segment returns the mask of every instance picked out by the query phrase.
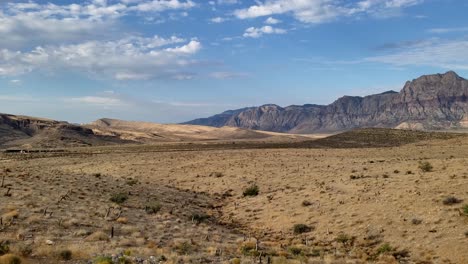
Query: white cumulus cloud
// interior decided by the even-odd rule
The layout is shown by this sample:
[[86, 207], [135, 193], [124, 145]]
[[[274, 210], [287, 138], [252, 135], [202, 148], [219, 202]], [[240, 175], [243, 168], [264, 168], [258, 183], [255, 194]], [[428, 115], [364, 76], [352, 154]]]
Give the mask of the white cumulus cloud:
[[345, 1], [329, 0], [267, 0], [256, 2], [258, 3], [247, 8], [235, 10], [234, 15], [240, 19], [244, 19], [284, 14], [290, 14], [299, 21], [306, 23], [323, 23], [344, 16], [351, 16], [365, 13], [372, 14], [376, 14], [387, 11], [390, 9], [398, 9], [419, 4], [424, 0], [364, 0], [353, 3], [345, 3]]
[[258, 38], [265, 34], [285, 34], [287, 31], [283, 29], [277, 28], [275, 28], [271, 26], [264, 26], [259, 28], [253, 27], [247, 28], [244, 33], [243, 36], [246, 37], [254, 38]]

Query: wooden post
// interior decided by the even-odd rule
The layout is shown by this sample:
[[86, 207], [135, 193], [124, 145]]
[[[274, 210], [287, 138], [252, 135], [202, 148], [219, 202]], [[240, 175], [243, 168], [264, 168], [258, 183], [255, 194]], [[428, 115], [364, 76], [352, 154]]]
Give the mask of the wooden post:
[[115, 237], [114, 236], [114, 226], [112, 226], [111, 229], [111, 238]]
[[11, 193], [10, 195], [11, 188], [8, 188], [7, 192], [6, 192], [5, 196], [11, 196]]

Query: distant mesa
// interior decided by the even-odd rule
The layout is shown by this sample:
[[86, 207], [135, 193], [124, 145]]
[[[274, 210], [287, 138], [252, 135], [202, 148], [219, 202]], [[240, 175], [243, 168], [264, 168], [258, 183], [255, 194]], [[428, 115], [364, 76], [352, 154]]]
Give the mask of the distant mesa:
[[192, 120], [184, 124], [204, 125], [216, 127], [229, 126], [257, 130], [302, 134], [309, 133], [330, 133], [348, 130], [356, 128], [374, 127], [407, 129], [428, 130], [466, 129], [468, 125], [468, 81], [452, 71], [443, 74], [425, 75], [406, 83], [400, 92], [391, 91], [363, 97], [355, 96], [344, 96], [329, 105], [318, 105], [308, 104], [301, 106], [295, 106], [282, 107], [270, 104], [258, 107], [252, 107], [228, 111], [211, 117]]

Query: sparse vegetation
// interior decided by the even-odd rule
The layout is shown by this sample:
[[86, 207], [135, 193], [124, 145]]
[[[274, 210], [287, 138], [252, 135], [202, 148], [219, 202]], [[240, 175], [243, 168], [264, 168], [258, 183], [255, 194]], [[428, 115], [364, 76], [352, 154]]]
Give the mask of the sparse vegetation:
[[259, 253], [256, 248], [256, 243], [254, 242], [246, 242], [242, 244], [240, 248], [241, 253], [245, 256], [257, 256]]
[[192, 222], [194, 222], [198, 223], [198, 224], [203, 222], [210, 218], [210, 216], [204, 213], [195, 213], [193, 214], [192, 214], [190, 218]]
[[59, 255], [62, 260], [71, 260], [72, 258], [72, 251], [67, 249], [64, 249], [59, 251]]
[[344, 233], [340, 233], [336, 238], [335, 240], [340, 243], [345, 244], [349, 243], [353, 241], [353, 237], [350, 236]]
[[305, 224], [296, 224], [295, 226], [294, 224], [293, 230], [294, 234], [299, 234], [311, 232], [313, 229], [313, 228]]
[[0, 241], [0, 256], [4, 255], [8, 253], [9, 253], [9, 243], [4, 241]]
[[96, 264], [114, 264], [114, 262], [113, 262], [111, 257], [104, 256], [100, 256], [96, 258], [93, 263]]
[[309, 201], [307, 200], [305, 200], [302, 202], [302, 206], [307, 207], [313, 204]]
[[462, 209], [463, 214], [466, 216], [468, 216], [468, 204], [466, 205], [464, 205]]
[[186, 255], [192, 252], [193, 248], [193, 247], [189, 242], [185, 241], [180, 243], [179, 242], [176, 246], [175, 244], [174, 250], [180, 255]]
[[129, 178], [126, 180], [126, 184], [130, 186], [133, 186], [139, 183], [139, 181], [137, 179]]
[[462, 202], [464, 200], [461, 200], [453, 196], [448, 196], [450, 197], [446, 197], [443, 201], [443, 204], [446, 205], [452, 205], [457, 204]]
[[290, 248], [288, 249], [291, 254], [296, 256], [299, 255], [303, 254], [303, 252], [302, 248], [295, 246], [290, 246], [292, 247], [288, 247]]
[[377, 253], [380, 254], [386, 254], [394, 250], [390, 245], [389, 243], [385, 243], [383, 244], [377, 249]]
[[153, 200], [154, 201], [149, 201], [145, 206], [145, 212], [149, 214], [154, 214], [158, 213], [161, 209], [162, 208], [161, 204], [157, 201]]
[[121, 204], [128, 200], [128, 194], [120, 192], [121, 193], [116, 193], [111, 196], [110, 201], [115, 202], [113, 203]]
[[431, 163], [427, 161], [421, 161], [418, 166], [421, 171], [426, 172], [431, 172], [433, 169], [433, 167]]
[[259, 187], [255, 184], [250, 186], [244, 190], [243, 195], [244, 197], [251, 196], [257, 196], [259, 193]]

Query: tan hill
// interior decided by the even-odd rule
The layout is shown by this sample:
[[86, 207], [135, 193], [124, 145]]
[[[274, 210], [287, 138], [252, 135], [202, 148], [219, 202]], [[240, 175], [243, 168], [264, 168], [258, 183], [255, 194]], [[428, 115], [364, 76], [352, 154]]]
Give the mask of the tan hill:
[[114, 137], [101, 136], [94, 134], [92, 130], [81, 126], [62, 121], [57, 121], [48, 119], [25, 116], [5, 114], [0, 114], [0, 148], [9, 148], [13, 147], [28, 148], [52, 148], [78, 146], [105, 145], [112, 144], [124, 143], [126, 142]]
[[123, 140], [128, 140], [145, 143], [158, 142], [190, 141], [213, 140], [287, 140], [304, 139], [310, 137], [260, 131], [255, 131], [246, 129], [231, 127], [222, 127], [218, 128], [214, 127], [193, 125], [167, 124], [162, 124], [146, 122], [128, 121], [104, 118], [85, 126], [91, 129], [97, 135], [117, 137]]

